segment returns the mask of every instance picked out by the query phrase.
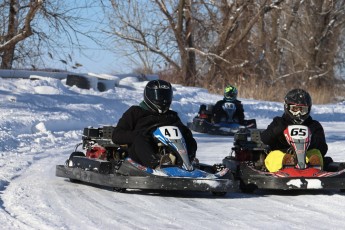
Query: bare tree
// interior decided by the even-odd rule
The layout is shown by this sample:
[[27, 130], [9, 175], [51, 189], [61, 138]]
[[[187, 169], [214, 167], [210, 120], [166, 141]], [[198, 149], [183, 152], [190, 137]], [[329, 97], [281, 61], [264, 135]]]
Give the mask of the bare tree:
[[74, 61], [71, 54], [74, 49], [80, 49], [84, 48], [79, 42], [80, 36], [85, 36], [97, 42], [95, 36], [92, 36], [89, 25], [89, 20], [88, 10], [90, 11], [99, 4], [85, 0], [62, 1], [52, 0], [54, 1], [40, 0], [5, 0], [0, 5], [0, 10], [2, 17], [0, 32], [0, 54], [1, 68], [26, 67], [30, 66], [36, 69], [36, 65], [44, 65], [50, 62], [46, 58], [51, 58], [57, 60], [66, 65], [68, 64], [73, 68], [78, 68], [81, 64]]
[[[8, 18], [7, 33], [0, 37], [0, 51], [2, 59], [1, 64], [1, 68], [11, 68], [13, 60], [15, 53], [15, 48], [16, 44], [25, 39], [33, 34], [31, 23], [35, 16], [37, 12], [42, 6], [44, 0], [40, 0], [30, 1], [28, 5], [20, 6], [17, 0], [10, 0], [8, 3], [8, 7], [6, 7], [6, 3], [3, 4], [4, 9], [8, 9]], [[20, 10], [24, 10], [27, 12], [23, 19], [21, 25], [19, 22], [19, 16]]]
[[[281, 99], [282, 90], [276, 90], [282, 87], [305, 87], [309, 85], [330, 85], [334, 77], [334, 65], [340, 65], [339, 46], [341, 38], [344, 36], [345, 2], [340, 0], [321, 1], [277, 0], [263, 0], [235, 1], [221, 0], [217, 1], [207, 0], [158, 0], [142, 1], [120, 0], [108, 0], [111, 4], [111, 10], [107, 12], [110, 19], [111, 31], [107, 31], [118, 41], [133, 47], [127, 55], [135, 55], [146, 52], [152, 54], [156, 57], [155, 62], [164, 63], [163, 67], [182, 77], [180, 81], [187, 85], [196, 85], [203, 86], [215, 91], [222, 89], [225, 84], [230, 83], [249, 87], [247, 96], [255, 97], [268, 95], [267, 88], [272, 89], [272, 95]], [[250, 90], [254, 87], [266, 89], [261, 92]]]
[[[227, 83], [225, 76], [236, 76], [244, 74], [249, 74], [254, 70], [250, 64], [255, 65], [261, 54], [256, 54], [253, 49], [253, 42], [257, 43], [256, 39], [252, 42], [253, 34], [259, 33], [255, 27], [259, 24], [261, 18], [266, 14], [279, 5], [283, 1], [274, 1], [272, 4], [271, 1], [235, 1], [231, 2], [227, 1], [220, 1], [216, 3], [211, 3], [203, 0], [199, 3], [207, 10], [204, 10], [207, 14], [203, 16], [204, 20], [198, 20], [200, 23], [205, 22], [205, 19], [209, 18], [213, 25], [209, 28], [208, 33], [214, 35], [211, 39], [216, 40], [208, 46], [197, 47], [198, 53], [205, 57], [209, 67], [206, 77], [206, 81], [202, 79], [205, 85], [216, 85], [220, 84], [222, 86]], [[265, 41], [265, 38], [260, 39]]]
[[[333, 71], [335, 58], [338, 50], [338, 42], [344, 29], [345, 9], [345, 2], [341, 1], [292, 1], [285, 4], [278, 10], [279, 14], [270, 22], [278, 28], [275, 36], [271, 36], [271, 40], [275, 47], [270, 47], [267, 50], [270, 55], [266, 57], [267, 62], [271, 67], [271, 77], [273, 81], [279, 80], [288, 77], [294, 76], [295, 81], [297, 78], [310, 81], [314, 80], [317, 84], [324, 79], [332, 80], [334, 76]], [[265, 30], [273, 34], [272, 26], [266, 23]]]
[[[330, 98], [326, 100], [322, 99], [317, 101], [324, 102], [331, 100], [336, 96], [336, 77], [334, 71], [337, 67], [342, 65], [337, 57], [341, 51], [339, 44], [344, 36], [345, 1], [285, 1], [269, 14], [261, 18], [261, 24], [260, 33], [252, 33], [253, 49], [254, 53], [263, 53], [262, 58], [259, 65], [254, 68], [253, 74], [264, 76], [265, 88], [274, 91], [275, 99], [282, 98], [285, 91], [277, 90], [288, 87], [301, 87], [320, 95], [329, 92], [323, 98]], [[261, 41], [259, 44], [254, 41]]]
[[194, 86], [196, 74], [195, 53], [185, 49], [194, 47], [193, 40], [193, 31], [192, 0], [178, 0], [180, 1], [168, 0], [136, 1], [124, 0], [109, 0], [112, 7], [111, 11], [107, 11], [109, 17], [111, 29], [110, 34], [114, 35], [117, 40], [123, 41], [128, 45], [133, 46], [133, 53], [151, 52], [160, 58], [160, 64], [166, 68], [174, 68], [185, 84]]
[[[181, 75], [183, 83], [187, 85], [210, 84], [217, 81], [224, 73], [224, 65], [228, 69], [238, 68], [249, 62], [248, 49], [245, 38], [250, 36], [251, 29], [262, 15], [269, 12], [273, 7], [278, 5], [283, 1], [276, 1], [270, 5], [264, 0], [255, 11], [256, 5], [248, 1], [237, 1], [231, 2], [224, 0], [220, 1], [192, 0], [167, 0], [137, 1], [109, 0], [112, 7], [109, 13], [111, 32], [118, 40], [134, 47], [132, 54], [140, 52], [151, 52], [161, 57], [163, 61], [167, 63], [167, 69], [172, 68]], [[235, 54], [243, 55], [243, 60], [239, 57], [232, 58]], [[249, 16], [249, 13], [255, 13], [254, 17]], [[239, 50], [240, 45], [243, 49]]]

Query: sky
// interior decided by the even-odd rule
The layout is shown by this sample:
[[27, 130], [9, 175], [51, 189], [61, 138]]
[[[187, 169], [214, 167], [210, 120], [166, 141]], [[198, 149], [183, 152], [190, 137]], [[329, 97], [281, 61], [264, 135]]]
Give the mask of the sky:
[[[83, 128], [91, 126], [115, 125], [124, 112], [133, 104], [138, 104], [142, 99], [143, 89], [147, 82], [130, 77], [126, 78], [108, 77], [107, 91], [99, 93], [96, 89], [86, 90], [67, 86], [64, 79], [51, 78], [51, 72], [33, 77], [37, 80], [14, 78], [0, 78], [0, 221], [1, 229], [113, 229], [275, 229], [343, 229], [345, 216], [344, 210], [345, 194], [336, 190], [320, 191], [258, 191], [253, 194], [244, 194], [239, 191], [231, 192], [222, 197], [215, 197], [206, 192], [161, 192], [129, 190], [125, 193], [117, 193], [105, 187], [71, 183], [67, 179], [55, 176], [55, 167], [64, 163], [81, 139]], [[321, 122], [324, 127], [329, 148], [327, 155], [338, 161], [345, 161], [345, 102], [335, 104], [313, 105], [312, 116]], [[193, 119], [197, 112], [201, 103], [212, 104], [221, 99], [221, 95], [211, 94], [205, 89], [174, 85], [173, 110], [177, 111], [185, 124]], [[212, 164], [221, 162], [223, 158], [230, 154], [234, 137], [209, 135], [192, 132], [198, 144], [197, 156], [202, 163]], [[260, 101], [242, 98], [239, 91], [239, 98], [243, 103], [247, 120], [255, 117], [259, 128], [265, 128], [274, 117], [283, 114], [283, 104], [278, 102]], [[95, 78], [89, 76], [92, 81], [95, 87]]]
[[91, 73], [89, 72], [98, 73], [129, 73], [133, 70], [126, 64], [127, 60], [120, 55], [97, 46], [96, 44], [92, 45], [92, 42], [88, 41], [85, 38], [84, 44], [90, 44], [92, 48], [87, 49], [83, 50], [83, 53], [77, 53], [74, 58], [79, 61], [83, 66], [77, 69], [78, 72], [83, 73]]
[[[99, 2], [84, 0], [71, 0], [61, 3], [57, 2], [56, 4], [60, 4], [61, 9], [59, 10], [69, 9], [68, 14], [72, 17], [78, 18], [76, 25], [72, 19], [70, 22], [81, 33], [76, 33], [65, 26], [66, 31], [70, 34], [59, 32], [59, 35], [51, 34], [51, 28], [44, 29], [47, 22], [40, 19], [37, 24], [48, 34], [55, 37], [59, 45], [53, 44], [52, 46], [58, 52], [53, 54], [53, 58], [50, 58], [48, 54], [45, 58], [45, 68], [49, 68], [73, 71], [80, 73], [128, 73], [132, 72], [133, 64], [128, 62], [124, 55], [123, 47], [114, 42], [111, 38], [101, 31], [109, 30], [109, 25], [104, 14]], [[71, 68], [76, 62], [82, 64], [82, 66], [75, 69]], [[98, 41], [98, 43], [87, 37], [90, 36]], [[67, 64], [62, 63], [60, 59], [67, 61]], [[73, 40], [74, 46], [71, 46], [70, 40]], [[110, 4], [106, 1], [103, 1], [104, 4]], [[70, 61], [69, 54], [72, 59]]]

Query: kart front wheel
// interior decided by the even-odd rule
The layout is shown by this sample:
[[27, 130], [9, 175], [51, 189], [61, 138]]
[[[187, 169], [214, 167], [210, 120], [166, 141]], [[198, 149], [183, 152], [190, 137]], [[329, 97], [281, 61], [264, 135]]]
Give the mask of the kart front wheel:
[[226, 192], [212, 192], [212, 194], [213, 196], [222, 197], [226, 195], [228, 193]]
[[114, 186], [113, 191], [117, 192], [122, 193], [126, 192], [126, 188], [123, 188], [115, 187]]
[[250, 194], [254, 192], [257, 188], [254, 184], [245, 184], [241, 179], [239, 186], [239, 187], [241, 191], [241, 192], [245, 193], [249, 193]]

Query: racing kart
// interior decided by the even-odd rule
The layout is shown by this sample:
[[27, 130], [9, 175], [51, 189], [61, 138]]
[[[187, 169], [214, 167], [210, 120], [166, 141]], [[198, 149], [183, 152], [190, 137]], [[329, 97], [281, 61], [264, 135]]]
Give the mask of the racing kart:
[[[119, 192], [124, 192], [128, 189], [153, 190], [206, 191], [219, 196], [233, 190], [233, 176], [229, 169], [225, 167], [221, 167], [221, 164], [209, 165], [198, 163], [192, 164], [188, 156], [185, 141], [179, 129], [173, 126], [169, 126], [155, 127], [152, 132], [153, 137], [158, 150], [157, 157], [169, 157], [171, 163], [154, 169], [142, 165], [128, 157], [128, 147], [113, 143], [111, 139], [114, 127], [110, 126], [105, 126], [98, 128], [85, 128], [82, 138], [82, 143], [78, 144], [75, 150], [66, 161], [64, 165], [56, 165], [56, 176], [60, 177], [69, 178], [71, 182], [84, 182], [92, 184], [110, 187]], [[81, 144], [84, 151], [77, 151]]]
[[340, 189], [342, 192], [345, 188], [345, 162], [333, 162], [332, 157], [324, 157], [324, 165], [322, 170], [320, 166], [309, 166], [306, 162], [306, 151], [308, 148], [311, 135], [309, 128], [301, 125], [294, 125], [288, 127], [284, 132], [286, 139], [291, 146], [290, 151], [294, 156], [297, 163], [293, 166], [285, 166], [277, 172], [269, 172], [265, 167], [264, 161], [266, 156], [269, 151], [269, 147], [262, 143], [260, 136], [261, 129], [242, 129], [234, 135], [234, 145], [231, 154], [223, 159], [223, 164], [233, 172], [235, 180], [239, 180], [239, 184], [241, 192], [251, 193], [258, 189], [299, 190], [310, 190]]
[[240, 128], [256, 128], [256, 119], [245, 120], [241, 124], [236, 120], [232, 119], [234, 113], [236, 109], [234, 103], [228, 102], [223, 105], [223, 110], [227, 113], [227, 117], [222, 118], [220, 122], [216, 123], [213, 120], [213, 115], [212, 111], [214, 105], [208, 104], [210, 105], [201, 105], [199, 110], [199, 114], [195, 117], [194, 117], [192, 122], [187, 123], [188, 128], [196, 132], [203, 133], [207, 133], [213, 135], [226, 135], [233, 136], [237, 132], [238, 132]]

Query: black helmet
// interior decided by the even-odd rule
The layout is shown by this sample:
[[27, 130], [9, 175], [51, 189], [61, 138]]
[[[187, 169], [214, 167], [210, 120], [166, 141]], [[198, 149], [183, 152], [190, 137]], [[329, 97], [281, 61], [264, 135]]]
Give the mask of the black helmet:
[[153, 80], [148, 82], [145, 88], [144, 93], [144, 101], [149, 108], [159, 113], [164, 113], [169, 110], [170, 105], [171, 105], [173, 93], [171, 84], [170, 83], [163, 80]]
[[304, 90], [300, 89], [294, 89], [290, 91], [289, 91], [285, 97], [284, 104], [284, 112], [290, 117], [294, 124], [301, 124], [309, 117], [312, 104], [312, 100], [309, 94], [309, 93]]
[[233, 101], [237, 99], [237, 97], [238, 91], [236, 87], [231, 85], [227, 85], [224, 89], [224, 99], [227, 101]]

